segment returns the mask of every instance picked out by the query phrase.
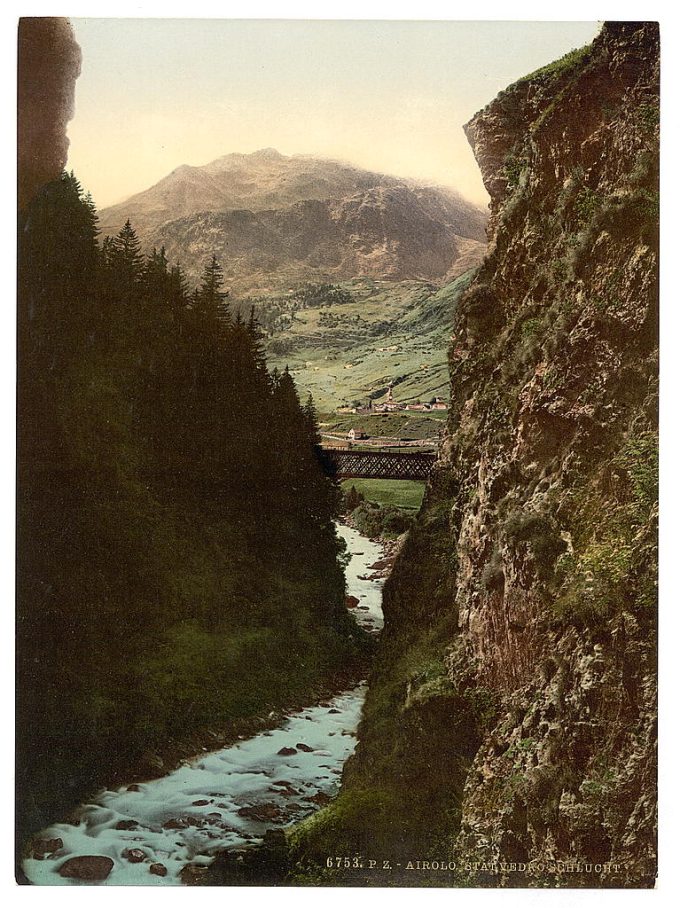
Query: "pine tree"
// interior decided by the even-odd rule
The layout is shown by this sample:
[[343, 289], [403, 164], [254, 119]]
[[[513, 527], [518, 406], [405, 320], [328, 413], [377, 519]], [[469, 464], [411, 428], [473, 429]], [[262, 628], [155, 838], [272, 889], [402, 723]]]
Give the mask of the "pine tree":
[[229, 321], [229, 310], [226, 301], [228, 293], [223, 290], [224, 281], [222, 268], [214, 254], [209, 263], [205, 266], [200, 286], [197, 293], [195, 305], [198, 312], [201, 316], [211, 321], [218, 321], [225, 322]]
[[141, 274], [141, 282], [144, 293], [149, 296], [160, 298], [167, 299], [169, 286], [168, 263], [164, 247], [161, 247], [160, 253], [155, 246], [144, 263]]
[[141, 251], [141, 244], [133, 227], [128, 219], [123, 227], [115, 237], [111, 246], [112, 258], [112, 264], [117, 273], [119, 284], [124, 294], [130, 294], [141, 280], [143, 270], [144, 260]]
[[52, 371], [61, 369], [78, 353], [79, 345], [92, 329], [95, 313], [90, 295], [99, 260], [96, 232], [96, 219], [82, 196], [82, 190], [74, 175], [63, 173], [59, 179], [47, 184], [29, 206], [19, 237], [18, 253], [21, 300], [19, 315], [19, 340], [24, 363], [33, 355], [45, 356], [40, 365], [34, 363], [35, 368]]
[[171, 268], [169, 276], [169, 296], [173, 309], [186, 309], [188, 302], [188, 296], [187, 282], [179, 262]]
[[319, 431], [317, 413], [311, 391], [304, 406], [303, 411], [309, 442], [313, 448], [318, 448], [321, 444], [321, 437]]

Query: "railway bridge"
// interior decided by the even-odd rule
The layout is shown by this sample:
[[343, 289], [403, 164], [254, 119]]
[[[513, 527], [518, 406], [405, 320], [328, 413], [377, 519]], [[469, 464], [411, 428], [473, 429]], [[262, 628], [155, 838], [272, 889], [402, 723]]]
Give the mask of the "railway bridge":
[[368, 478], [402, 480], [427, 480], [437, 457], [434, 452], [399, 452], [330, 448], [322, 448], [322, 457], [326, 472], [339, 478]]

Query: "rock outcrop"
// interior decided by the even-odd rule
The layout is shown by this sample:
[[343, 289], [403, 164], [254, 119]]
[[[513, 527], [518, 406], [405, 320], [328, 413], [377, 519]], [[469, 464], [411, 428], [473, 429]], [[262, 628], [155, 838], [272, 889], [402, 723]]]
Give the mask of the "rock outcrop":
[[444, 858], [456, 868], [446, 874], [349, 872], [355, 882], [441, 885], [653, 887], [656, 873], [656, 668], [658, 128], [658, 29], [654, 23], [607, 23], [593, 44], [510, 86], [465, 127], [492, 199], [488, 254], [456, 314], [450, 357], [452, 400], [448, 436], [419, 517], [384, 589], [385, 628], [353, 760], [348, 763], [339, 800], [295, 832], [291, 840], [300, 866], [311, 873], [323, 854], [366, 853], [392, 859]]
[[67, 161], [69, 142], [66, 132], [68, 122], [73, 117], [75, 83], [80, 73], [81, 53], [68, 20], [61, 17], [26, 17], [19, 20], [18, 37], [18, 71], [17, 92], [18, 130], [17, 134], [18, 156], [18, 207], [22, 212], [35, 194], [46, 182], [58, 178]]

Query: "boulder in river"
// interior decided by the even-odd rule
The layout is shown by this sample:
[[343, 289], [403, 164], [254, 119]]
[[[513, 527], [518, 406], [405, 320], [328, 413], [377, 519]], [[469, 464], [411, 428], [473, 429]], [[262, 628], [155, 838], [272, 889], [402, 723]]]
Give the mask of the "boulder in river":
[[269, 790], [285, 797], [291, 797], [296, 795], [299, 793], [296, 789], [291, 786], [282, 786], [281, 787], [279, 783], [275, 783], [275, 785], [270, 786]]
[[188, 826], [198, 827], [202, 827], [205, 822], [205, 817], [189, 815], [184, 818]]
[[304, 743], [297, 743], [296, 746], [297, 750], [300, 751], [304, 752], [309, 753], [313, 752], [314, 748], [313, 748], [308, 745]]
[[382, 571], [390, 567], [390, 559], [380, 559], [373, 564], [369, 566], [369, 569], [373, 571]]
[[210, 801], [207, 799], [200, 799], [192, 802], [192, 806], [206, 806], [210, 804]]
[[81, 855], [67, 859], [59, 868], [59, 875], [65, 878], [76, 879], [90, 882], [103, 881], [108, 877], [114, 865], [113, 860], [109, 857], [101, 855]]
[[347, 595], [345, 598], [345, 604], [348, 609], [353, 609], [358, 605], [360, 600], [356, 597], [352, 595]]
[[129, 861], [131, 863], [142, 863], [146, 858], [146, 854], [141, 848], [132, 848], [126, 849], [122, 852], [122, 857]]
[[239, 816], [255, 820], [259, 822], [266, 822], [278, 819], [281, 814], [280, 808], [274, 804], [262, 804], [241, 807], [237, 812]]
[[311, 796], [305, 797], [304, 800], [308, 802], [314, 803], [320, 806], [324, 806], [328, 804], [333, 799], [329, 795], [324, 792], [320, 791], [315, 794]]
[[159, 862], [151, 864], [149, 868], [150, 873], [158, 876], [163, 877], [167, 876], [168, 871], [165, 865]]
[[139, 825], [137, 821], [132, 819], [124, 819], [117, 822], [114, 828], [117, 830], [121, 830], [128, 831], [137, 829]]
[[277, 753], [278, 755], [283, 756], [291, 756], [297, 753], [296, 749], [291, 747], [282, 747]]
[[63, 839], [56, 837], [58, 838], [44, 839], [38, 839], [34, 841], [32, 846], [33, 858], [42, 859], [47, 855], [52, 854], [63, 847]]
[[258, 845], [226, 850], [218, 853], [215, 860], [207, 870], [207, 877], [200, 882], [213, 886], [236, 885], [279, 885], [284, 882], [290, 869], [288, 849], [286, 837], [282, 830], [267, 830], [263, 841]]
[[187, 864], [182, 869], [180, 873], [180, 878], [183, 884], [188, 885], [199, 885], [207, 872], [208, 866], [196, 864]]
[[163, 829], [186, 829], [190, 825], [186, 819], [181, 817], [179, 818], [171, 818], [163, 823]]

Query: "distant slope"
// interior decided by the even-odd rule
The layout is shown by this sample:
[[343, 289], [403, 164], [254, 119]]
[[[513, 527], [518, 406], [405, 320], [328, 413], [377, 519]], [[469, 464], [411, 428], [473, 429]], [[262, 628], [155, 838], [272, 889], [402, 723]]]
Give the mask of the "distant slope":
[[230, 154], [202, 167], [181, 166], [151, 188], [101, 212], [100, 223], [103, 234], [114, 234], [129, 217], [147, 248], [164, 245], [172, 262], [181, 261], [191, 279], [197, 279], [204, 260], [215, 253], [222, 262], [230, 286], [237, 291], [275, 289], [310, 278], [345, 280], [364, 275], [395, 280], [412, 279], [438, 281], [451, 278], [480, 262], [484, 247], [486, 214], [454, 191], [371, 172], [342, 163], [300, 155], [284, 156], [270, 148], [251, 154]]
[[[468, 272], [439, 290], [431, 285], [413, 281], [398, 283], [359, 279], [341, 285], [353, 296], [353, 301], [336, 306], [301, 309], [290, 322], [276, 330], [267, 342], [267, 358], [271, 368], [289, 366], [301, 395], [311, 392], [320, 412], [329, 413], [339, 406], [382, 399], [392, 382], [394, 399], [401, 402], [428, 401], [435, 395], [448, 399], [450, 387], [447, 363], [447, 349], [451, 325], [458, 299], [472, 278], [472, 272]], [[256, 308], [267, 307], [267, 301], [261, 301]]]

